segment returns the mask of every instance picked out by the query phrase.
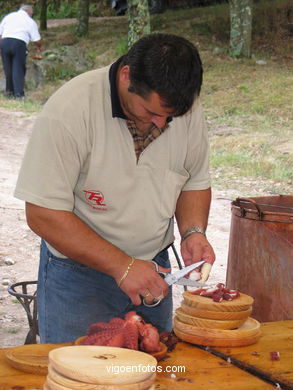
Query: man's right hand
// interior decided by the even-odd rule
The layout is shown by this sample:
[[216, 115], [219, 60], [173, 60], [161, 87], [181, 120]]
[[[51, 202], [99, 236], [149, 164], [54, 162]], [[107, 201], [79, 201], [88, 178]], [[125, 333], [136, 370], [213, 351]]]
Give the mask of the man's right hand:
[[[154, 264], [150, 261], [135, 259], [135, 260], [128, 273], [125, 279], [121, 283], [120, 287], [123, 292], [128, 295], [134, 305], [140, 305], [142, 302], [142, 297], [147, 304], [151, 304], [155, 299], [163, 295], [165, 298], [168, 294], [169, 286], [164, 280], [158, 273], [155, 268]], [[170, 272], [170, 268], [159, 267], [159, 272]], [[120, 280], [116, 280], [118, 284]], [[122, 278], [123, 272], [121, 276]]]

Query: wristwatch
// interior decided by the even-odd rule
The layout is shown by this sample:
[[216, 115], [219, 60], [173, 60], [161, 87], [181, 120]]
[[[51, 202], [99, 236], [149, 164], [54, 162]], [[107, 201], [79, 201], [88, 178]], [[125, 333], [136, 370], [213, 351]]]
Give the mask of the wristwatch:
[[187, 237], [193, 233], [199, 233], [205, 236], [206, 238], [205, 230], [202, 229], [198, 227], [194, 226], [189, 229], [183, 234], [181, 238], [181, 242], [185, 240]]

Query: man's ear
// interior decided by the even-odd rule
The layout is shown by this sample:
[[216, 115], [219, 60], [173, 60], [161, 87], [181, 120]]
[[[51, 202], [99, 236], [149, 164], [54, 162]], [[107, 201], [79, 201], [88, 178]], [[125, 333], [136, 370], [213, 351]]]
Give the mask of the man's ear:
[[130, 81], [130, 77], [129, 76], [130, 70], [129, 65], [124, 65], [120, 70], [119, 75], [120, 83], [121, 81], [124, 85], [125, 84], [129, 85]]

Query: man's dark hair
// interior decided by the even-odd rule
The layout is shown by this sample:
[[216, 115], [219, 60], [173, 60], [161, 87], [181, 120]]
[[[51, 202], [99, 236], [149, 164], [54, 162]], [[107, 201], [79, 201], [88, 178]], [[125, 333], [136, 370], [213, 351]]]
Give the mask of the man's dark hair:
[[195, 99], [200, 93], [203, 72], [201, 60], [198, 51], [192, 43], [181, 37], [169, 34], [154, 33], [145, 36], [136, 42], [124, 57], [122, 61], [122, 65], [129, 65], [130, 69], [130, 84], [129, 91], [135, 93], [144, 98], [148, 96], [151, 91], [156, 92], [164, 101], [166, 107], [173, 108], [173, 116], [179, 116], [185, 114], [191, 107]]

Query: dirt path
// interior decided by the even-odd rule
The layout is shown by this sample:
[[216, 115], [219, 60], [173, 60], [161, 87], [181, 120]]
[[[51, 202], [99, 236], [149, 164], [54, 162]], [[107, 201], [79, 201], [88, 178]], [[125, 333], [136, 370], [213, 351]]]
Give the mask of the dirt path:
[[[0, 137], [1, 141], [0, 150], [1, 173], [0, 178], [0, 208], [1, 212], [0, 217], [1, 234], [0, 239], [0, 347], [14, 346], [23, 344], [28, 330], [28, 324], [24, 310], [14, 297], [8, 294], [7, 285], [22, 281], [36, 280], [37, 275], [39, 240], [26, 225], [23, 203], [12, 196], [19, 168], [28, 138], [30, 134], [35, 117], [18, 112], [11, 112], [0, 108]], [[212, 283], [225, 281], [226, 265], [230, 223], [230, 202], [226, 192], [214, 191], [213, 200], [208, 231], [208, 236], [215, 250], [217, 257], [217, 261], [213, 269], [210, 280]], [[174, 290], [175, 306], [179, 305], [181, 298], [182, 288]], [[178, 249], [179, 241], [178, 234], [176, 231], [176, 246]], [[171, 262], [176, 265], [174, 255]]]
[[[75, 18], [69, 18], [65, 19], [51, 19], [47, 20], [47, 27], [49, 28], [53, 27], [57, 27], [61, 25], [67, 25], [77, 23], [77, 19]], [[110, 20], [118, 17], [114, 16], [104, 16], [102, 17], [91, 17], [89, 18], [89, 22], [102, 22], [106, 20]]]

